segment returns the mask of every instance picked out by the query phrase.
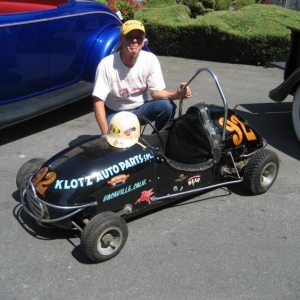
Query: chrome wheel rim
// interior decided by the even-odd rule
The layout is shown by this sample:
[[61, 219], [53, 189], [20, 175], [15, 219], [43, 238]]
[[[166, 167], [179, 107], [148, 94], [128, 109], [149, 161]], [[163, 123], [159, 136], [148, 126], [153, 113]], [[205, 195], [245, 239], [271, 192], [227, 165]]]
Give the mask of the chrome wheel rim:
[[110, 255], [119, 249], [123, 239], [123, 234], [120, 228], [114, 226], [106, 229], [100, 236], [97, 241], [97, 248], [98, 252], [102, 255]]
[[262, 187], [266, 188], [270, 186], [274, 181], [277, 173], [277, 167], [275, 163], [273, 162], [269, 162], [271, 163], [266, 164], [261, 173], [260, 179], [260, 183]]

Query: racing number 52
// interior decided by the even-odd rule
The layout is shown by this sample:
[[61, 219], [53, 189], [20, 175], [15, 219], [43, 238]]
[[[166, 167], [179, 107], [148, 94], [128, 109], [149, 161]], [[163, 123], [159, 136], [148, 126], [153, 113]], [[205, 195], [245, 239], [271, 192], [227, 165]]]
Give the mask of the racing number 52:
[[[226, 130], [227, 130], [231, 132], [236, 132], [233, 136], [232, 138], [234, 145], [238, 146], [242, 143], [243, 137], [244, 135], [248, 141], [256, 140], [257, 138], [255, 134], [251, 128], [248, 132], [245, 125], [245, 124], [238, 119], [236, 115], [231, 115], [230, 120], [227, 120], [226, 126]], [[222, 127], [224, 123], [224, 117], [219, 118], [219, 123]]]

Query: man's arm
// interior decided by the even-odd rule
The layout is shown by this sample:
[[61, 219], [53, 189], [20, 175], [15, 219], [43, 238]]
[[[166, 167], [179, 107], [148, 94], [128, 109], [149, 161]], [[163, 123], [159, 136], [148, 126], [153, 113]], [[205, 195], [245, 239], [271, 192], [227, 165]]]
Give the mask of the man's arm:
[[108, 132], [108, 124], [106, 119], [105, 102], [99, 98], [98, 98], [94, 96], [94, 111], [96, 119], [103, 135], [107, 134]]
[[[179, 99], [180, 97], [181, 91], [185, 83], [181, 83], [176, 91], [170, 91], [166, 90], [156, 91], [150, 94], [153, 100], [165, 99], [174, 100]], [[187, 86], [184, 93], [183, 97], [184, 99], [191, 98], [192, 95], [191, 92], [190, 88]]]

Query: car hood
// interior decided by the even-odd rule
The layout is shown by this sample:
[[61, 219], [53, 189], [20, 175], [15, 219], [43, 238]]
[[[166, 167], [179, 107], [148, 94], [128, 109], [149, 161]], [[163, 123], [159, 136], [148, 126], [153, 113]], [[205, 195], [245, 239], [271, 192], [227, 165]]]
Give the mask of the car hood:
[[38, 179], [43, 186], [42, 190], [38, 188], [39, 184], [35, 184], [37, 193], [40, 198], [46, 202], [54, 205], [67, 206], [73, 206], [80, 205], [97, 201], [94, 197], [96, 191], [107, 184], [113, 184], [117, 179], [125, 180], [126, 174], [135, 172], [144, 163], [146, 156], [152, 156], [152, 150], [144, 148], [137, 144], [127, 149], [121, 149], [110, 146], [107, 142], [105, 137], [99, 136], [71, 147], [59, 153], [47, 161], [32, 179], [34, 183]]

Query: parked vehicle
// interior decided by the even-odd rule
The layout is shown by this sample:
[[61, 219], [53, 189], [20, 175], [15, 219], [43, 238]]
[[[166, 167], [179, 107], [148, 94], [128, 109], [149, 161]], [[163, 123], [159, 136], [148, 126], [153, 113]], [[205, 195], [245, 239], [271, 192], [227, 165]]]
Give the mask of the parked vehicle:
[[117, 15], [108, 7], [95, 1], [65, 0], [0, 0], [0, 129], [44, 113], [91, 95], [96, 67], [102, 58], [118, 50], [120, 28], [122, 24]]
[[271, 62], [266, 65], [268, 66], [277, 67], [284, 70], [283, 78], [284, 80], [279, 86], [269, 92], [269, 97], [273, 100], [277, 102], [281, 102], [285, 100], [288, 95], [293, 95], [292, 117], [294, 129], [297, 137], [300, 142], [300, 30], [292, 27], [287, 27], [291, 30], [291, 35], [289, 51], [287, 59], [285, 62]]
[[32, 159], [23, 165], [18, 172], [16, 180], [24, 210], [42, 226], [50, 226], [81, 231], [81, 243], [84, 251], [90, 259], [96, 262], [102, 262], [112, 258], [120, 252], [127, 240], [128, 230], [126, 220], [177, 200], [211, 189], [234, 184], [242, 184], [253, 195], [265, 193], [275, 181], [279, 168], [279, 160], [277, 154], [264, 148], [268, 145], [257, 131], [233, 110], [228, 109], [227, 101], [216, 76], [211, 69], [204, 68], [198, 70], [185, 84], [189, 85], [201, 71], [208, 72], [215, 80], [223, 105], [219, 106], [200, 103], [194, 106], [189, 107], [186, 113], [182, 114], [183, 95], [179, 103], [179, 115], [167, 128], [159, 132], [155, 128], [145, 117], [139, 116], [141, 123], [146, 123], [154, 133], [148, 135], [143, 124], [139, 140], [136, 136], [140, 125], [121, 130], [111, 125], [114, 132], [124, 136], [133, 132], [136, 140], [125, 149], [114, 147], [112, 142], [104, 136], [96, 136], [64, 150], [48, 160], [39, 158]]

